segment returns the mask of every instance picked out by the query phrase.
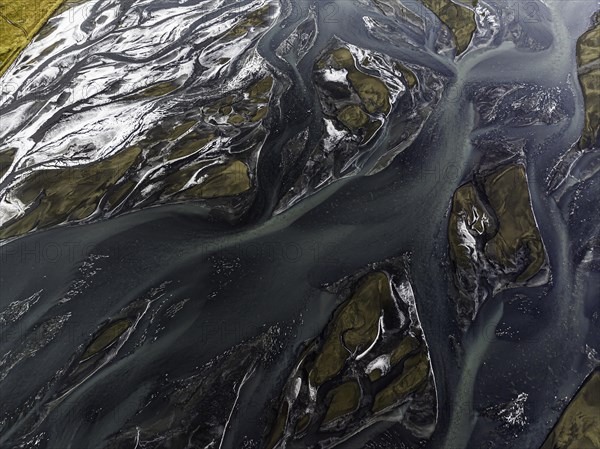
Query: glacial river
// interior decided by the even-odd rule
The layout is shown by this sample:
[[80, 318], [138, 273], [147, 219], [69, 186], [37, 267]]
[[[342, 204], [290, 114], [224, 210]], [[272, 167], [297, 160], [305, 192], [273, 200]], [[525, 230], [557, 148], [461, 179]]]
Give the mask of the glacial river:
[[[0, 310], [31, 297], [31, 307], [15, 324], [0, 324], [0, 418], [17, 414], [25, 397], [34, 402], [29, 414], [41, 411], [46, 387], [96, 327], [129, 303], [166, 283], [142, 321], [148, 320], [146, 343], [132, 337], [114, 360], [68, 395], [28, 437], [29, 447], [36, 447], [34, 437], [44, 430], [49, 437], [48, 448], [103, 448], [107, 438], [120, 429], [160, 379], [182, 378], [234, 346], [274, 327], [283, 345], [272, 349], [273, 361], [266, 370], [259, 367], [241, 389], [219, 448], [236, 448], [262, 437], [266, 404], [277, 395], [302, 342], [319, 334], [336, 305], [320, 286], [353, 273], [368, 264], [408, 252], [417, 306], [431, 353], [439, 404], [437, 427], [428, 447], [432, 449], [482, 449], [491, 440], [494, 448], [529, 449], [540, 446], [564, 405], [590, 370], [585, 344], [600, 351], [600, 329], [590, 321], [589, 309], [599, 284], [598, 272], [589, 271], [575, 256], [584, 246], [576, 244], [594, 238], [595, 229], [569, 224], [569, 202], [558, 203], [547, 191], [546, 176], [558, 158], [576, 141], [583, 122], [583, 102], [576, 75], [575, 42], [597, 6], [593, 1], [532, 2], [539, 20], [530, 30], [551, 41], [545, 50], [522, 51], [509, 42], [472, 49], [455, 60], [433, 48], [439, 27], [430, 12], [422, 48], [393, 47], [367, 33], [362, 17], [377, 14], [357, 1], [339, 0], [313, 6], [319, 13], [318, 34], [313, 46], [301, 62], [279, 59], [274, 50], [310, 12], [308, 3], [283, 3], [277, 23], [259, 40], [258, 53], [294, 82], [283, 96], [279, 123], [262, 150], [258, 171], [260, 186], [251, 219], [239, 226], [208, 221], [193, 203], [153, 207], [100, 222], [38, 232], [0, 246]], [[518, 82], [567, 91], [567, 119], [558, 123], [502, 128], [503, 137], [524, 139], [533, 208], [549, 258], [553, 281], [547, 286], [506, 291], [487, 301], [465, 335], [456, 326], [446, 232], [451, 197], [476, 164], [471, 139], [477, 132], [475, 111], [469, 96], [473, 86]], [[361, 174], [338, 181], [274, 217], [279, 181], [271, 168], [281, 144], [307, 126], [313, 139], [320, 133], [318, 103], [311, 78], [312, 65], [334, 35], [356, 46], [429, 67], [449, 77], [448, 86], [417, 140], [383, 171], [366, 176], [375, 161], [366, 160]], [[483, 408], [512, 401], [525, 392], [525, 424], [506, 437], [494, 437], [494, 422], [481, 416]], [[392, 424], [383, 421], [339, 446], [356, 449]], [[64, 317], [63, 327], [46, 343], [38, 325], [51, 317]], [[0, 430], [1, 447], [28, 432], [17, 422]], [[117, 14], [143, 8], [143, 2], [130, 0], [111, 10], [109, 2], [94, 2]], [[163, 301], [184, 307], [169, 319], [151, 314]], [[520, 6], [495, 2], [495, 13]], [[88, 419], [91, 409], [106, 417], [98, 422]], [[174, 2], [151, 2], [153, 11]], [[65, 85], [74, 79], [73, 73], [64, 73]], [[92, 35], [92, 22], [80, 24]], [[500, 336], [500, 329], [509, 329], [510, 338]], [[22, 345], [32, 334], [31, 350]], [[284, 18], [291, 7], [294, 19]], [[376, 144], [385, 150], [385, 138]]]

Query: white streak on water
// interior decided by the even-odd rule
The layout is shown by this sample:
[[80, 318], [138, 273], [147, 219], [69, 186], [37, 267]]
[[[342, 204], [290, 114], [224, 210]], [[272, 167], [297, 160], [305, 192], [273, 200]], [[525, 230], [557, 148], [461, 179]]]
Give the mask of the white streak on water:
[[237, 389], [236, 397], [231, 409], [229, 416], [224, 426], [221, 440], [219, 445], [219, 449], [222, 449], [225, 438], [227, 434], [227, 428], [234, 412], [238, 401], [240, 396], [241, 391], [246, 382], [247, 382], [254, 373], [256, 369], [256, 366], [253, 366], [251, 370], [245, 373], [244, 377], [240, 383], [239, 387]]

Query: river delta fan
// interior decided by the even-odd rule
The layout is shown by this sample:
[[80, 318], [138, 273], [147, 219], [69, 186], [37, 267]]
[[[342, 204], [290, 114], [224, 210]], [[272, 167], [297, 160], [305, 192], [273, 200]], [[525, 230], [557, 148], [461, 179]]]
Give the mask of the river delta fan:
[[0, 2], [0, 447], [10, 449], [179, 449], [202, 448], [237, 449], [600, 449], [598, 386], [600, 360], [599, 259], [600, 173], [598, 169], [600, 17], [597, 1], [534, 0], [519, 4], [464, 0], [376, 0], [309, 2], [298, 0], [44, 0]]

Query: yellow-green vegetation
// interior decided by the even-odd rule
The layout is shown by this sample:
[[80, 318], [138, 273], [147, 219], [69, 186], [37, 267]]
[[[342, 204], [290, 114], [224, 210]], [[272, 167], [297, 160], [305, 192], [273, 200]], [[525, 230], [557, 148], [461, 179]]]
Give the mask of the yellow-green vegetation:
[[108, 205], [110, 208], [114, 208], [124, 200], [135, 187], [137, 184], [136, 182], [128, 179], [123, 182], [115, 186], [109, 194], [107, 198]]
[[[458, 55], [466, 50], [477, 27], [474, 12], [470, 9], [455, 3], [450, 0], [422, 0], [425, 6], [431, 10], [440, 20], [443, 23], [449, 28], [453, 35]], [[460, 2], [464, 4], [469, 2]]]
[[411, 89], [416, 86], [418, 86], [418, 81], [416, 76], [413, 71], [401, 64], [397, 63], [395, 65], [396, 69], [400, 71], [404, 78], [406, 82], [409, 89]]
[[[450, 254], [455, 264], [462, 268], [468, 268], [471, 264], [471, 255], [469, 249], [463, 245], [459, 227], [460, 221], [464, 221], [467, 226], [478, 234], [492, 235], [496, 233], [495, 221], [487, 212], [479, 197], [476, 189], [473, 183], [469, 182], [456, 190], [453, 197], [452, 208], [449, 223], [449, 232], [448, 236], [450, 248]], [[486, 228], [486, 217], [488, 223]]]
[[418, 340], [412, 335], [408, 335], [401, 341], [397, 348], [393, 350], [390, 356], [390, 365], [393, 366], [400, 362], [405, 356], [419, 348], [420, 344]]
[[325, 332], [325, 340], [321, 351], [317, 356], [308, 377], [312, 385], [319, 386], [333, 378], [340, 372], [351, 352], [359, 352], [366, 349], [375, 339], [378, 333], [379, 321], [382, 303], [385, 297], [391, 295], [387, 276], [381, 272], [375, 272], [364, 277], [351, 297], [337, 309]]
[[475, 8], [478, 4], [478, 0], [457, 0], [458, 2], [459, 3], [467, 5], [469, 5]]
[[578, 67], [583, 66], [600, 59], [600, 12], [597, 12], [594, 17], [592, 27], [579, 37], [576, 49]]
[[389, 91], [383, 82], [379, 79], [356, 70], [348, 73], [348, 78], [359, 95], [366, 109], [370, 113], [376, 113], [381, 112], [385, 114], [389, 113], [390, 109], [389, 98]]
[[338, 418], [356, 410], [358, 407], [360, 399], [360, 387], [356, 381], [348, 381], [334, 388], [328, 393], [327, 397], [330, 401], [323, 423], [323, 424], [327, 424], [337, 419]]
[[495, 216], [488, 213], [473, 183], [468, 183], [460, 187], [454, 194], [448, 234], [451, 258], [457, 266], [464, 269], [471, 266], [472, 256], [469, 249], [464, 245], [460, 227], [462, 222], [475, 236], [480, 235], [489, 239], [485, 246], [485, 253], [487, 257], [505, 268], [515, 268], [514, 262], [519, 251], [523, 248], [527, 248], [529, 264], [518, 276], [517, 282], [527, 281], [539, 271], [545, 260], [544, 247], [532, 212], [525, 170], [522, 165], [512, 164], [503, 167], [488, 175], [484, 183], [485, 194]]
[[[303, 447], [309, 447], [328, 432], [330, 436], [352, 434], [374, 418], [373, 414], [386, 413], [394, 406], [424, 392], [431, 378], [428, 352], [418, 327], [410, 326], [406, 323], [394, 329], [393, 320], [387, 323], [386, 332], [379, 336], [379, 322], [384, 317], [393, 317], [398, 315], [398, 299], [393, 295], [388, 274], [384, 270], [374, 271], [332, 287], [346, 298], [335, 310], [321, 335], [304, 345], [297, 359], [281, 399], [282, 408], [271, 428], [271, 435], [268, 447], [274, 447], [279, 440], [281, 447], [289, 440], [295, 440]], [[389, 359], [390, 370], [380, 368], [370, 369], [379, 362], [386, 364], [381, 358]], [[297, 392], [292, 400], [289, 393], [292, 389]]]
[[[331, 54], [339, 68], [346, 68], [355, 69], [355, 64], [354, 59], [351, 53], [348, 49], [344, 47], [340, 47], [332, 51]], [[325, 62], [323, 60], [324, 66], [319, 68], [325, 67]]]
[[200, 170], [208, 165], [211, 161], [199, 161], [190, 164], [168, 175], [165, 180], [165, 186], [164, 193], [168, 195], [176, 194], [183, 189], [190, 179], [196, 175]]
[[183, 196], [187, 198], [199, 198], [208, 199], [238, 195], [251, 189], [252, 185], [247, 164], [238, 160], [234, 160], [216, 167], [211, 167], [207, 172], [206, 179], [199, 184], [184, 191]]
[[543, 445], [540, 449], [600, 449], [600, 369], [596, 369], [586, 380], [583, 385], [568, 405]]
[[529, 252], [528, 256], [529, 264], [517, 278], [517, 282], [527, 281], [539, 271], [545, 260], [545, 253], [542, 241], [532, 211], [525, 170], [522, 165], [508, 165], [498, 170], [487, 177], [485, 181], [485, 192], [489, 202], [495, 213], [498, 221], [498, 233], [485, 245], [485, 252], [487, 256], [505, 267], [514, 266], [513, 261], [519, 249], [526, 246]]
[[9, 66], [13, 63], [20, 53], [29, 43], [47, 21], [63, 2], [63, 0], [36, 0], [35, 4], [28, 0], [12, 0], [0, 2], [0, 76], [2, 76]]
[[378, 78], [367, 74], [358, 70], [351, 52], [346, 47], [340, 47], [332, 52], [331, 55], [338, 66], [347, 70], [347, 78], [353, 88], [358, 94], [367, 112], [372, 113], [380, 112], [386, 114], [390, 111], [389, 95], [389, 91], [386, 85]]
[[270, 94], [273, 84], [273, 79], [270, 75], [253, 84], [250, 88], [248, 93], [251, 102], [260, 103], [265, 103], [269, 101]]
[[584, 97], [585, 109], [585, 116], [584, 127], [580, 143], [580, 148], [586, 148], [594, 144], [600, 129], [600, 69], [596, 68], [579, 75], [579, 79]]
[[110, 324], [98, 334], [86, 349], [81, 359], [86, 359], [94, 355], [103, 350], [112, 344], [131, 326], [132, 322], [127, 319], [123, 319]]
[[577, 40], [577, 58], [579, 78], [584, 98], [585, 112], [584, 127], [579, 145], [582, 148], [586, 148], [594, 144], [600, 130], [600, 69], [598, 66], [600, 63], [600, 11], [594, 16], [594, 25]]
[[268, 15], [270, 7], [268, 4], [249, 14], [228, 32], [225, 36], [228, 40], [234, 39], [246, 35], [250, 28], [259, 27], [264, 27], [268, 25]]
[[277, 417], [275, 421], [274, 426], [266, 446], [267, 449], [272, 449], [283, 436], [288, 416], [288, 405], [287, 401], [284, 401], [279, 410]]
[[269, 108], [266, 106], [258, 109], [256, 113], [251, 119], [250, 121], [252, 122], [256, 122], [261, 120], [267, 115], [268, 111]]
[[246, 120], [242, 115], [236, 114], [231, 114], [228, 119], [228, 123], [234, 125], [238, 125], [245, 122]]
[[382, 371], [378, 368], [376, 368], [368, 374], [369, 380], [372, 382], [374, 382], [382, 377]]
[[35, 172], [23, 181], [17, 188], [15, 193], [17, 198], [27, 206], [26, 213], [0, 231], [0, 238], [5, 238], [21, 235], [37, 228], [42, 228], [58, 224], [69, 219], [82, 219], [95, 210], [99, 201], [103, 196], [125, 173], [131, 166], [141, 152], [140, 146], [133, 146], [116, 154], [112, 157], [83, 166], [58, 169], [48, 169]]
[[158, 97], [166, 95], [176, 90], [179, 86], [175, 82], [169, 81], [161, 82], [151, 86], [132, 96], [131, 99], [138, 99]]
[[[354, 133], [361, 129], [365, 131], [361, 142], [366, 143], [378, 131], [382, 124], [381, 120], [374, 118], [368, 114], [388, 114], [391, 108], [389, 100], [389, 91], [386, 85], [378, 78], [360, 71], [352, 54], [346, 47], [340, 47], [328, 53], [316, 63], [316, 68], [320, 70], [327, 68], [344, 69], [348, 72], [346, 76], [349, 84], [359, 97], [361, 103], [355, 104], [345, 104], [336, 109], [335, 114], [338, 121], [344, 126]], [[350, 94], [350, 90], [344, 86], [344, 90]], [[364, 58], [363, 63], [368, 64], [368, 59]]]
[[10, 149], [0, 152], [0, 178], [3, 176], [10, 167], [13, 161], [16, 151], [15, 149]]
[[369, 118], [367, 114], [357, 105], [350, 105], [342, 109], [338, 115], [338, 119], [347, 127], [354, 131], [355, 131], [363, 127], [369, 123]]
[[194, 133], [189, 134], [181, 141], [176, 144], [171, 150], [168, 159], [171, 160], [187, 156], [199, 150], [215, 139], [215, 134], [211, 133]]
[[397, 403], [407, 396], [407, 395], [416, 391], [427, 382], [429, 374], [429, 364], [427, 356], [425, 352], [420, 353], [406, 360], [402, 374], [391, 382], [388, 386], [379, 392], [375, 397], [372, 409], [374, 413], [380, 412]]
[[227, 117], [227, 123], [231, 125], [237, 126], [248, 123], [255, 123], [265, 118], [269, 110], [266, 105], [269, 101], [274, 81], [270, 75], [257, 81], [248, 88], [246, 99], [238, 99], [233, 95], [229, 95], [218, 100], [208, 105], [205, 110], [208, 114], [219, 115], [223, 117]]
[[303, 432], [308, 426], [310, 422], [310, 415], [303, 415], [298, 421], [295, 427], [295, 433], [297, 434]]
[[179, 138], [191, 129], [197, 122], [196, 120], [190, 120], [176, 126], [168, 136], [168, 140], [176, 140]]
[[229, 114], [232, 111], [229, 108], [229, 112], [224, 112], [228, 107], [231, 108], [231, 106], [235, 100], [235, 96], [231, 95], [222, 98], [210, 104], [206, 108], [206, 112], [213, 114], [219, 112], [225, 115]]

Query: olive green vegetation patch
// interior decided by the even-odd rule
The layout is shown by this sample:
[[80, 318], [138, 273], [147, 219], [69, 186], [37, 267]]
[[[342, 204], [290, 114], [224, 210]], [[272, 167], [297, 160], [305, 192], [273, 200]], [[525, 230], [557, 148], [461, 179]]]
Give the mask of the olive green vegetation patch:
[[372, 370], [374, 371], [369, 372], [368, 377], [371, 382], [375, 382], [376, 381], [382, 377], [382, 371], [378, 368], [376, 368]]
[[0, 178], [7, 172], [11, 165], [14, 159], [16, 153], [16, 149], [8, 149], [0, 152]]
[[269, 109], [266, 105], [269, 101], [274, 82], [272, 76], [268, 76], [259, 80], [250, 86], [245, 94], [246, 98], [237, 99], [235, 95], [229, 95], [217, 100], [206, 106], [205, 111], [209, 115], [213, 114], [222, 116], [227, 118], [227, 123], [234, 126], [238, 126], [246, 124], [259, 122], [267, 116]]
[[395, 65], [396, 69], [400, 71], [404, 78], [409, 89], [411, 89], [414, 87], [418, 86], [418, 80], [414, 72], [402, 64], [396, 63]]
[[454, 3], [450, 0], [422, 0], [423, 4], [428, 8], [449, 28], [453, 35], [457, 50], [457, 56], [466, 50], [477, 27], [475, 19], [475, 15], [472, 10]]
[[[391, 407], [406, 401], [411, 394], [423, 392], [430, 380], [430, 367], [426, 344], [417, 336], [421, 333], [417, 328], [407, 332], [404, 327], [401, 334], [389, 328], [390, 333], [379, 338], [379, 322], [389, 313], [391, 317], [398, 313], [397, 304], [391, 289], [389, 277], [383, 270], [369, 273], [354, 281], [351, 292], [335, 310], [320, 336], [307, 343], [296, 360], [295, 369], [288, 379], [285, 390], [280, 399], [279, 415], [272, 425], [270, 444], [266, 447], [272, 447], [283, 438], [298, 439], [308, 437], [302, 444], [315, 441], [314, 437], [321, 436], [325, 432], [341, 433], [363, 425], [369, 414], [387, 413]], [[367, 374], [366, 370], [377, 357], [389, 356], [391, 369], [384, 374], [380, 369], [375, 369]], [[301, 383], [295, 399], [290, 399], [289, 388], [297, 388], [299, 379]], [[369, 354], [363, 362], [361, 354], [368, 350]], [[347, 296], [345, 288], [340, 294]]]
[[481, 197], [474, 184], [469, 182], [457, 189], [454, 195], [448, 229], [450, 255], [454, 263], [462, 269], [468, 269], [472, 262], [470, 249], [465, 246], [461, 236], [460, 221], [476, 235], [480, 235], [485, 244], [484, 249], [487, 258], [506, 269], [513, 269], [520, 250], [526, 250], [528, 264], [518, 276], [516, 282], [524, 282], [537, 274], [545, 262], [545, 252], [539, 231], [536, 224], [532, 209], [525, 170], [522, 165], [512, 164], [500, 168], [485, 178], [483, 189], [490, 208], [483, 204]]
[[[349, 50], [345, 47], [341, 47], [332, 51], [331, 55], [336, 65], [347, 70], [347, 78], [353, 88], [359, 96], [367, 112], [371, 113], [375, 113], [379, 112], [385, 114], [389, 113], [390, 109], [389, 96], [389, 91], [386, 85], [378, 78], [360, 71], [356, 66], [354, 58]], [[316, 66], [326, 67], [326, 63], [324, 62]]]
[[130, 327], [132, 323], [130, 320], [124, 319], [110, 324], [100, 331], [95, 338], [86, 349], [81, 359], [86, 359], [105, 349], [112, 344]]
[[475, 8], [478, 4], [478, 0], [457, 0], [458, 3], [462, 4], [469, 5]]
[[159, 97], [166, 95], [176, 90], [179, 86], [175, 83], [171, 81], [165, 81], [153, 85], [144, 89], [140, 92], [129, 97], [129, 99], [135, 100], [139, 99]]
[[579, 67], [586, 65], [596, 60], [600, 59], [600, 12], [597, 12], [594, 17], [592, 26], [583, 34], [578, 39], [576, 48], [577, 62]]
[[111, 157], [88, 165], [82, 166], [58, 169], [48, 169], [35, 172], [23, 181], [16, 190], [16, 197], [22, 202], [28, 206], [26, 213], [0, 230], [0, 239], [24, 234], [34, 229], [39, 229], [62, 223], [70, 218], [81, 219], [92, 213], [96, 208], [99, 201], [104, 195], [125, 173], [131, 166], [142, 151], [137, 145], [122, 151]]
[[120, 204], [133, 190], [137, 184], [135, 181], [128, 179], [118, 185], [115, 185], [109, 194], [107, 202], [109, 207], [113, 208]]
[[[576, 49], [579, 72], [579, 79], [584, 99], [585, 114], [584, 117], [584, 126], [579, 144], [580, 148], [586, 148], [595, 144], [600, 130], [600, 69], [596, 66], [600, 60], [600, 12], [597, 12], [594, 17], [594, 23], [592, 27], [578, 38]], [[595, 66], [589, 67], [593, 63]]]
[[168, 195], [172, 195], [181, 191], [185, 186], [200, 170], [208, 165], [211, 161], [199, 161], [186, 166], [168, 175], [165, 179], [165, 186], [164, 193]]
[[167, 139], [170, 140], [176, 140], [179, 138], [191, 129], [197, 122], [196, 120], [190, 120], [176, 126], [168, 136]]
[[168, 158], [170, 160], [176, 159], [187, 156], [194, 153], [204, 147], [209, 143], [215, 140], [216, 136], [212, 133], [200, 133], [198, 134], [194, 133], [188, 135], [179, 142], [177, 142], [170, 151]]
[[211, 167], [207, 172], [206, 177], [200, 184], [185, 190], [182, 194], [183, 197], [192, 199], [197, 198], [207, 199], [225, 197], [238, 195], [251, 189], [252, 185], [247, 164], [240, 161], [235, 160], [226, 164], [215, 167]]
[[420, 347], [419, 341], [412, 335], [408, 335], [401, 341], [397, 348], [393, 350], [390, 356], [390, 365], [393, 366], [400, 362], [406, 356]]
[[0, 76], [2, 76], [5, 72], [16, 59], [23, 49], [27, 46], [42, 27], [63, 2], [63, 0], [37, 0], [33, 3], [29, 0], [12, 0], [0, 2]]
[[231, 114], [228, 119], [228, 123], [234, 125], [238, 125], [245, 122], [246, 121], [245, 117], [239, 114]]
[[226, 40], [231, 40], [246, 35], [251, 28], [268, 26], [270, 5], [266, 5], [249, 14], [230, 30], [225, 36]]
[[529, 264], [517, 278], [517, 282], [522, 282], [531, 278], [540, 270], [545, 260], [545, 252], [539, 231], [536, 224], [531, 205], [525, 169], [522, 165], [509, 165], [489, 175], [485, 181], [485, 192], [489, 202], [495, 213], [498, 221], [498, 233], [488, 241], [485, 247], [486, 256], [505, 267], [512, 267], [518, 251], [525, 246], [528, 250]]
[[354, 59], [351, 53], [348, 49], [344, 47], [339, 47], [341, 48], [336, 49], [331, 53], [336, 63], [342, 68], [349, 70], [355, 67]]
[[[346, 47], [339, 47], [324, 55], [316, 64], [316, 68], [320, 70], [330, 67], [338, 69], [344, 69], [348, 72], [346, 77], [349, 85], [360, 98], [360, 104], [346, 104], [337, 109], [335, 117], [339, 123], [355, 134], [359, 130], [365, 130], [362, 139], [363, 144], [369, 141], [380, 128], [382, 124], [381, 120], [375, 118], [370, 114], [388, 114], [391, 109], [389, 98], [389, 90], [383, 81], [376, 77], [365, 73], [358, 69], [352, 53]], [[338, 94], [342, 97], [349, 99], [352, 94], [350, 88], [345, 86], [341, 88], [337, 84], [328, 85], [328, 89], [333, 91], [332, 96], [338, 99]]]
[[600, 129], [600, 69], [596, 68], [579, 75], [579, 79], [584, 97], [585, 112], [584, 125], [581, 140], [581, 148], [586, 148], [593, 145], [597, 139]]
[[267, 449], [272, 449], [284, 435], [285, 427], [287, 422], [288, 414], [288, 405], [287, 401], [284, 401], [280, 408], [272, 431], [266, 446]]
[[541, 447], [541, 449], [595, 449], [600, 448], [600, 368], [597, 369], [589, 376], [564, 411], [556, 424]]
[[325, 332], [326, 337], [321, 351], [317, 356], [308, 376], [312, 385], [319, 386], [336, 376], [341, 371], [348, 356], [348, 350], [362, 352], [375, 340], [378, 333], [382, 302], [391, 295], [388, 278], [384, 273], [379, 272], [366, 275], [352, 296], [336, 311]]
[[303, 415], [298, 421], [295, 427], [295, 433], [298, 434], [306, 430], [310, 422], [310, 415]]
[[364, 105], [366, 110], [370, 113], [381, 113], [386, 114], [390, 112], [389, 91], [386, 86], [381, 80], [377, 78], [356, 70], [354, 71], [349, 71], [347, 76], [355, 90], [356, 90]]
[[[227, 107], [231, 107], [231, 106], [235, 100], [235, 96], [231, 95], [222, 98], [210, 104], [206, 108], [206, 112], [212, 114], [219, 112], [223, 113], [222, 110]], [[226, 115], [230, 112], [227, 113]]]
[[249, 88], [249, 97], [252, 102], [257, 102], [264, 103], [269, 100], [270, 93], [273, 86], [273, 78], [270, 76], [268, 76], [258, 81]]
[[330, 402], [324, 419], [322, 424], [327, 424], [357, 409], [360, 401], [360, 387], [356, 381], [347, 381], [334, 388], [328, 392], [327, 398]]
[[257, 122], [261, 120], [266, 117], [267, 114], [269, 109], [267, 106], [258, 109], [254, 116], [251, 118], [251, 122]]
[[374, 414], [383, 411], [403, 400], [406, 396], [416, 391], [427, 382], [429, 375], [429, 363], [425, 350], [406, 360], [402, 374], [391, 382], [388, 386], [376, 394], [372, 409]]
[[369, 118], [367, 114], [357, 105], [349, 105], [340, 111], [338, 118], [345, 126], [354, 131], [365, 126], [369, 122]]

